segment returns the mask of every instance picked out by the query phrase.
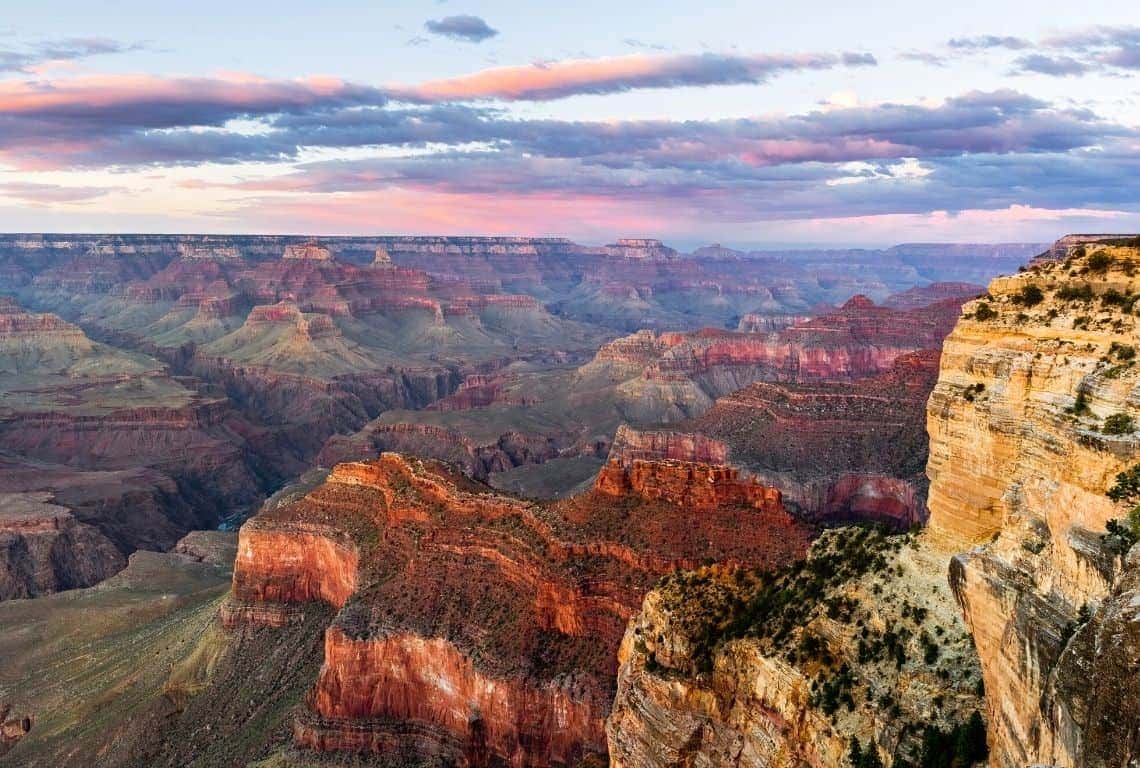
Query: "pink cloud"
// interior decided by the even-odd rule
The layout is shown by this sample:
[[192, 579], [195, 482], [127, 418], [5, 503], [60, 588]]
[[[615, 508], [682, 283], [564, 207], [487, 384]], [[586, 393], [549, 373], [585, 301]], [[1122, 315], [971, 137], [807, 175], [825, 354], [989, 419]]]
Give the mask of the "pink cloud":
[[458, 77], [431, 81], [412, 86], [395, 86], [390, 89], [394, 97], [419, 101], [475, 100], [481, 99], [536, 100], [554, 99], [584, 93], [610, 93], [639, 88], [654, 88], [763, 82], [778, 73], [786, 71], [827, 69], [846, 61], [859, 65], [871, 64], [874, 60], [843, 57], [825, 54], [769, 55], [653, 55], [636, 54], [619, 57], [569, 60], [489, 69]]
[[270, 80], [247, 74], [229, 73], [221, 77], [162, 77], [126, 74], [80, 76], [60, 80], [0, 81], [0, 114], [17, 115], [30, 113], [45, 114], [92, 111], [143, 105], [201, 105], [206, 103], [243, 112], [264, 110], [270, 112], [309, 106], [330, 99], [360, 100], [370, 92], [380, 101], [379, 91], [350, 84], [338, 79], [317, 77], [286, 81]]

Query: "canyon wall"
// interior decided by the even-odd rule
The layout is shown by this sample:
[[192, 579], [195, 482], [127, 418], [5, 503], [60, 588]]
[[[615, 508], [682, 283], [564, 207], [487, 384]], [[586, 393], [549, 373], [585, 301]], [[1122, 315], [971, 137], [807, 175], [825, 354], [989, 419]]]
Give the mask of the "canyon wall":
[[[962, 302], [976, 293], [969, 285], [951, 286], [928, 292], [923, 291], [898, 299], [904, 308], [879, 306], [864, 296], [854, 296], [841, 307], [775, 332], [747, 333], [723, 331], [708, 328], [689, 333], [640, 331], [602, 346], [592, 362], [581, 369], [582, 376], [608, 377], [617, 383], [616, 401], [628, 420], [637, 423], [669, 423], [699, 417], [713, 407], [716, 398], [726, 396], [757, 381], [791, 384], [857, 380], [888, 372], [900, 356], [923, 350], [937, 349], [953, 327]], [[924, 296], [931, 302], [921, 305]], [[956, 294], [944, 299], [943, 293]]]
[[[1136, 319], [1131, 308], [1140, 283], [1134, 276], [1137, 248], [1061, 244], [1062, 258], [1042, 259], [1021, 274], [993, 281], [986, 296], [965, 306], [965, 316], [945, 342], [939, 379], [928, 405], [931, 534], [961, 552], [951, 562], [950, 579], [977, 646], [986, 682], [991, 744], [995, 765], [1124, 766], [1136, 758], [1136, 717], [1130, 703], [1110, 714], [1098, 709], [1088, 687], [1095, 682], [1102, 693], [1135, 689], [1138, 670], [1120, 666], [1120, 654], [1139, 652], [1126, 628], [1129, 609], [1121, 601], [1135, 577], [1121, 558], [1128, 540], [1105, 534], [1107, 523], [1127, 515], [1127, 508], [1106, 496], [1117, 476], [1140, 458], [1136, 429]], [[1115, 737], [1106, 737], [1106, 723], [1116, 722]], [[1110, 625], [1125, 634], [1105, 636]]]

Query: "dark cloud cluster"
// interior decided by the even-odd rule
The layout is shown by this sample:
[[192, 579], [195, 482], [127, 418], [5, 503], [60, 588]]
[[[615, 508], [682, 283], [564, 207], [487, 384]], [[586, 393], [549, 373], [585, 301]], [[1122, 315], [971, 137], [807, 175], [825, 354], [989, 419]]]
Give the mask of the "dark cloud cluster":
[[[784, 119], [606, 124], [510, 120], [485, 110], [437, 111], [411, 134], [402, 122], [376, 124], [355, 113], [353, 124], [341, 123], [342, 137], [438, 142], [446, 134], [452, 144], [479, 143], [480, 148], [401, 157], [308, 163], [286, 178], [248, 185], [252, 191], [363, 192], [394, 186], [483, 195], [582, 191], [620, 199], [688, 201], [712, 207], [722, 216], [811, 217], [825, 209], [837, 215], [865, 215], [889, 212], [916, 212], [1029, 203], [1056, 206], [1135, 204], [1140, 181], [1107, 182], [1119, 173], [1140, 170], [1140, 153], [1127, 147], [1137, 136], [1130, 129], [1106, 123], [1084, 111], [1061, 110], [1016, 92], [969, 93], [938, 106], [886, 105], [828, 111]], [[1092, 148], [1111, 145], [1112, 152]]]
[[934, 51], [905, 51], [898, 54], [901, 59], [920, 62], [933, 66], [946, 66], [952, 59], [997, 51], [1021, 52], [1012, 62], [1014, 74], [1060, 77], [1076, 77], [1098, 72], [1111, 73], [1140, 70], [1140, 26], [1098, 26], [1053, 36], [1035, 42], [1022, 37], [1003, 35], [985, 35], [948, 39], [943, 49]]
[[429, 20], [423, 26], [429, 33], [471, 43], [480, 43], [499, 34], [498, 30], [491, 27], [482, 18], [471, 15], [454, 15], [435, 20]]

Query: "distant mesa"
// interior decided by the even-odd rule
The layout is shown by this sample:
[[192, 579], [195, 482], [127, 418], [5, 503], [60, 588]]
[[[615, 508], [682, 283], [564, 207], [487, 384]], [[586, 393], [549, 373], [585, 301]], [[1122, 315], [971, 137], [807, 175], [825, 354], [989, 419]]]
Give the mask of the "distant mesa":
[[375, 251], [374, 258], [372, 262], [372, 266], [393, 266], [393, 261], [387, 249], [383, 248], [377, 248]]
[[615, 243], [604, 246], [604, 250], [607, 255], [631, 259], [647, 260], [652, 259], [671, 259], [677, 257], [677, 251], [665, 245], [658, 239], [646, 238], [621, 238]]
[[1137, 233], [1123, 234], [1115, 234], [1075, 233], [1066, 235], [1055, 241], [1048, 250], [1038, 256], [1036, 260], [1057, 260], [1065, 258], [1072, 247], [1108, 240], [1126, 240], [1137, 237]]
[[330, 250], [314, 241], [309, 241], [302, 244], [291, 244], [286, 246], [283, 256], [284, 259], [289, 260], [328, 261], [332, 261], [332, 254]]
[[242, 256], [238, 249], [231, 245], [227, 245], [211, 243], [178, 243], [178, 250], [179, 256], [184, 259], [205, 260], [239, 260]]

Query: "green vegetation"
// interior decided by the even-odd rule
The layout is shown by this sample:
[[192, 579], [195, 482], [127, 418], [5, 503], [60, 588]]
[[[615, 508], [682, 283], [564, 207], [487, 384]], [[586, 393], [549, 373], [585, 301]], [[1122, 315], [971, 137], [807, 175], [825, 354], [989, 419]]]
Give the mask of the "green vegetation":
[[979, 382], [968, 386], [963, 390], [963, 397], [969, 402], [973, 402], [977, 396], [981, 394], [985, 389], [984, 383]]
[[1105, 273], [1112, 264], [1112, 259], [1106, 251], [1102, 250], [1098, 250], [1089, 256], [1086, 265], [1087, 270], [1096, 273]]
[[1078, 285], [1067, 285], [1063, 286], [1056, 291], [1055, 295], [1057, 299], [1065, 301], [1075, 301], [1088, 302], [1092, 300], [1094, 295], [1091, 287], [1087, 284]]
[[1134, 359], [1136, 355], [1136, 350], [1132, 345], [1122, 344], [1118, 342], [1113, 342], [1110, 347], [1109, 354], [1122, 361], [1129, 361]]
[[1111, 435], [1119, 435], [1130, 434], [1134, 431], [1135, 427], [1133, 418], [1128, 414], [1121, 412], [1106, 417], [1102, 431], [1106, 434]]
[[1035, 306], [1044, 300], [1044, 292], [1035, 284], [1029, 283], [1021, 287], [1020, 291], [1012, 297], [1014, 302], [1029, 307]]
[[1118, 306], [1122, 308], [1124, 312], [1131, 313], [1135, 303], [1140, 296], [1135, 295], [1130, 292], [1122, 293], [1114, 289], [1109, 289], [1099, 296], [1101, 301], [1105, 306]]
[[897, 768], [961, 768], [974, 765], [987, 759], [989, 754], [986, 739], [986, 729], [980, 714], [975, 710], [965, 723], [960, 723], [951, 728], [941, 729], [934, 725], [927, 725], [923, 731], [922, 744], [915, 763], [900, 758], [893, 763]]
[[989, 303], [983, 302], [979, 302], [973, 316], [977, 321], [987, 321], [998, 317], [998, 313], [990, 307]]
[[1088, 398], [1086, 392], [1082, 389], [1078, 389], [1077, 395], [1073, 405], [1066, 409], [1067, 413], [1078, 416], [1087, 415], [1090, 411], [1088, 404]]
[[852, 736], [849, 754], [849, 759], [851, 768], [882, 768], [883, 764], [878, 752], [878, 748], [872, 739], [864, 750], [857, 739]]
[[1118, 474], [1113, 485], [1105, 494], [1115, 502], [1133, 505], [1123, 520], [1110, 520], [1106, 525], [1107, 532], [1101, 539], [1111, 552], [1123, 554], [1140, 540], [1140, 464], [1136, 464], [1127, 470]]

